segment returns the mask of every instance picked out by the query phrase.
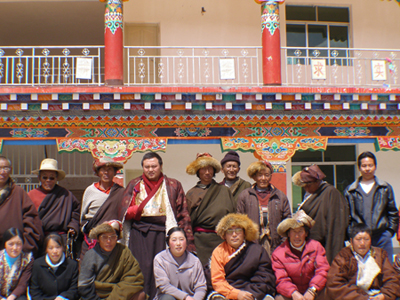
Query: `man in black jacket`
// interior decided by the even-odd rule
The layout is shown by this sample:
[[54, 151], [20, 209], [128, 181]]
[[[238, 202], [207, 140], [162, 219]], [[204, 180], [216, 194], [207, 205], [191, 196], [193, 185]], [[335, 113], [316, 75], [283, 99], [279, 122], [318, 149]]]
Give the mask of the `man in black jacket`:
[[390, 261], [392, 261], [393, 253], [392, 236], [397, 232], [399, 219], [398, 212], [396, 205], [392, 186], [386, 182], [379, 179], [375, 176], [377, 164], [376, 158], [374, 154], [370, 152], [364, 152], [359, 155], [357, 162], [361, 177], [359, 178], [345, 189], [344, 194], [349, 203], [350, 211], [350, 228], [357, 224], [365, 224], [372, 229], [372, 246], [379, 247], [385, 249], [388, 253]]

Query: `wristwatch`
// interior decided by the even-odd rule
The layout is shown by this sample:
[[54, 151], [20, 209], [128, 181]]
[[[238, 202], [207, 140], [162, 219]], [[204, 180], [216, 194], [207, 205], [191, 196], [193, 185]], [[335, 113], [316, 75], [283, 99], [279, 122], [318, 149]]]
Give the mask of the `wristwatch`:
[[317, 291], [316, 287], [313, 286], [309, 288], [312, 292], [317, 293]]

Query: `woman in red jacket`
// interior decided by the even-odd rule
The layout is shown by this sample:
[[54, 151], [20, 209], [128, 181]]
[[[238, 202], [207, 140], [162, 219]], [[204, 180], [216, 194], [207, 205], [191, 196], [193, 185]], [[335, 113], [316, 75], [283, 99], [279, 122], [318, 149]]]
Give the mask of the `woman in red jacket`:
[[276, 287], [277, 293], [276, 300], [285, 300], [289, 299], [298, 300], [304, 300], [323, 299], [322, 291], [325, 287], [329, 265], [326, 257], [325, 250], [320, 243], [307, 237], [311, 228], [315, 223], [304, 211], [300, 210], [291, 218], [286, 219], [279, 224], [277, 230], [280, 235], [288, 239], [272, 253], [272, 265], [276, 278]]

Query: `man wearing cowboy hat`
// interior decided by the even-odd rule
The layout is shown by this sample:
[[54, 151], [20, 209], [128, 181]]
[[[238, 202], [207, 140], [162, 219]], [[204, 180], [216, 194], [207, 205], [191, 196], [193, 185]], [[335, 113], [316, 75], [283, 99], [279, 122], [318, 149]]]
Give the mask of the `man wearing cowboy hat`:
[[127, 186], [124, 194], [123, 207], [127, 207], [124, 223], [125, 243], [131, 250], [136, 259], [139, 261], [145, 280], [145, 292], [153, 299], [156, 293], [156, 289], [155, 280], [153, 272], [153, 263], [154, 257], [166, 247], [165, 241], [166, 233], [170, 228], [178, 226], [184, 230], [188, 239], [188, 250], [193, 251], [194, 247], [192, 230], [190, 224], [190, 217], [187, 208], [186, 198], [181, 183], [177, 180], [166, 176], [162, 171], [163, 162], [161, 157], [156, 152], [148, 152], [143, 156], [142, 161], [143, 175], [131, 180]]
[[12, 227], [17, 228], [24, 234], [23, 252], [33, 252], [34, 255], [37, 255], [43, 239], [43, 233], [42, 224], [35, 207], [32, 201], [26, 192], [20, 186], [16, 185], [10, 176], [12, 169], [11, 162], [5, 156], [0, 156], [0, 240], [0, 250], [3, 250], [4, 245], [2, 238], [5, 231]]
[[93, 166], [93, 170], [98, 177], [99, 175], [99, 181], [92, 184], [86, 189], [83, 195], [81, 207], [81, 229], [84, 235], [84, 242], [82, 243], [81, 256], [81, 260], [88, 249], [92, 248], [96, 242], [91, 240], [89, 233], [91, 229], [107, 220], [122, 220], [125, 211], [122, 208], [122, 203], [124, 188], [113, 181], [117, 171], [123, 167], [122, 163], [116, 162], [109, 158], [103, 157], [94, 161]]
[[66, 240], [67, 232], [76, 235], [79, 231], [80, 203], [70, 191], [58, 185], [57, 182], [65, 178], [65, 172], [61, 169], [58, 168], [58, 163], [56, 159], [47, 158], [42, 161], [39, 169], [32, 171], [32, 173], [38, 175], [38, 178], [41, 184], [39, 188], [32, 190], [28, 193], [38, 211], [39, 216], [42, 222], [44, 233], [57, 232]]
[[349, 223], [349, 210], [348, 203], [343, 196], [335, 187], [323, 180], [326, 176], [317, 165], [314, 164], [296, 173], [292, 179], [294, 184], [304, 188], [306, 192], [303, 200], [298, 209], [302, 209], [309, 216], [315, 221], [315, 226], [311, 229], [309, 237], [321, 243], [324, 247], [326, 251], [326, 255], [329, 263], [332, 263], [335, 256], [344, 246], [347, 227]]
[[187, 166], [186, 173], [190, 175], [196, 175], [200, 179], [195, 186], [188, 191], [186, 196], [194, 233], [194, 239], [198, 256], [203, 265], [207, 264], [214, 248], [218, 246], [223, 241], [216, 233], [215, 228], [219, 220], [227, 214], [232, 213], [236, 211], [236, 204], [229, 189], [226, 186], [218, 184], [213, 178], [221, 169], [220, 163], [208, 153], [198, 153], [196, 159]]

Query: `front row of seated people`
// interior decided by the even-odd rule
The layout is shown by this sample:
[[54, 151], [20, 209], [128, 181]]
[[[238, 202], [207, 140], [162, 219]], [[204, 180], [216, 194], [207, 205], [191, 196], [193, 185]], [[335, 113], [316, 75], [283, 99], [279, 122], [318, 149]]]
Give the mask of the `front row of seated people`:
[[[400, 297], [400, 274], [392, 265], [385, 250], [371, 246], [371, 231], [366, 225], [360, 224], [353, 227], [350, 233], [350, 245], [342, 249], [329, 266], [324, 249], [319, 242], [308, 238], [309, 232], [315, 222], [300, 209], [292, 218], [286, 219], [279, 224], [278, 233], [287, 240], [274, 251], [271, 258], [263, 247], [253, 241], [257, 240], [259, 232], [257, 225], [244, 214], [229, 214], [222, 218], [215, 231], [224, 240], [212, 253], [210, 267], [204, 270], [199, 260], [194, 254], [187, 251], [187, 240], [185, 232], [180, 227], [172, 227], [167, 234], [166, 241], [168, 248], [157, 255], [154, 260], [154, 273], [157, 289], [155, 299], [160, 300], [221, 300], [229, 299], [238, 300], [288, 299], [299, 300], [327, 299], [359, 300], [394, 300]], [[4, 249], [0, 251], [0, 299], [14, 300], [19, 299], [39, 299], [72, 300], [77, 299], [144, 300], [149, 297], [143, 292], [144, 280], [138, 263], [128, 248], [117, 241], [122, 237], [122, 223], [114, 220], [102, 223], [91, 230], [89, 235], [97, 244], [85, 254], [79, 270], [78, 263], [65, 257], [63, 238], [56, 233], [49, 234], [45, 241], [45, 256], [33, 261], [32, 254], [22, 252], [23, 244], [23, 236], [18, 229], [12, 228], [6, 231], [3, 237]]]

